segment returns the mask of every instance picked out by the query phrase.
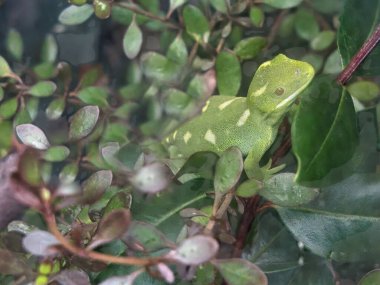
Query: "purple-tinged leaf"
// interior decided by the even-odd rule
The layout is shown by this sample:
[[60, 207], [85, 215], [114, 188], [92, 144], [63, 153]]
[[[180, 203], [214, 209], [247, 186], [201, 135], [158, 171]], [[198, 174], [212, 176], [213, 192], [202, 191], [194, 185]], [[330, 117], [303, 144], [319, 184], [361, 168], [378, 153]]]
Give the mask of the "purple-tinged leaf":
[[23, 247], [29, 252], [34, 255], [41, 256], [46, 256], [51, 255], [56, 253], [56, 251], [52, 251], [50, 248], [51, 246], [55, 246], [60, 244], [58, 240], [51, 234], [50, 233], [45, 231], [37, 230], [38, 231], [34, 231], [24, 237], [23, 242]]
[[112, 277], [107, 279], [98, 285], [132, 285], [137, 277], [144, 271], [142, 270], [138, 270], [126, 276]]
[[85, 106], [76, 112], [71, 118], [69, 132], [69, 138], [72, 140], [78, 140], [83, 138], [87, 136], [91, 133], [95, 126], [98, 120], [99, 116], [99, 106]]
[[163, 263], [158, 263], [160, 264], [157, 264], [156, 268], [160, 274], [163, 279], [168, 283], [172, 283], [175, 281], [175, 277], [173, 272], [172, 271], [167, 265]]
[[4, 249], [0, 249], [0, 274], [9, 275], [7, 274], [15, 275], [24, 274], [28, 271], [32, 270], [27, 266], [26, 262], [22, 256], [13, 252]]
[[172, 175], [170, 169], [166, 165], [156, 162], [149, 165], [147, 165], [138, 170], [136, 174], [132, 177], [130, 181], [132, 185], [142, 192], [153, 194], [161, 191], [165, 189], [169, 184], [171, 180]]
[[36, 126], [31, 124], [21, 124], [16, 127], [16, 133], [19, 138], [23, 144], [39, 150], [45, 150], [49, 148], [50, 144], [46, 136], [42, 130]]
[[111, 185], [113, 176], [111, 171], [106, 170], [102, 170], [93, 174], [84, 182], [83, 182], [82, 186], [83, 194], [82, 192], [81, 202], [85, 204], [90, 204], [94, 202], [104, 193], [107, 188]]
[[64, 270], [52, 278], [52, 281], [55, 281], [62, 285], [91, 285], [88, 275], [83, 271], [81, 270], [70, 269], [68, 270]]

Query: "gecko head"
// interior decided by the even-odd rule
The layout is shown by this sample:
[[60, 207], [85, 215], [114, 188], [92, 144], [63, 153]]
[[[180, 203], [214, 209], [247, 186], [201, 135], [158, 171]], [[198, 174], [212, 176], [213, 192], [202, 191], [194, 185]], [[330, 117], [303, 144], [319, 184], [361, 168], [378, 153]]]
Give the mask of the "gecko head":
[[265, 62], [259, 66], [252, 80], [248, 93], [248, 105], [250, 109], [258, 109], [265, 113], [285, 113], [294, 102], [298, 96], [308, 85], [314, 77], [314, 69], [309, 63], [291, 59], [282, 54], [279, 54], [270, 61]]

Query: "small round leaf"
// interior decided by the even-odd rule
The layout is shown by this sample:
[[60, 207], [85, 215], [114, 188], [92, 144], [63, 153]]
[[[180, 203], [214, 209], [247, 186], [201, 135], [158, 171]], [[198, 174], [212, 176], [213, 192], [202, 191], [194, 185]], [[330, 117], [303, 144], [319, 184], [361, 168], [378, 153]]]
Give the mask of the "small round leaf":
[[36, 126], [31, 124], [21, 124], [16, 127], [16, 132], [18, 136], [22, 143], [28, 146], [35, 148], [35, 149], [44, 150], [48, 149], [50, 145], [46, 136], [42, 130]]
[[59, 16], [59, 20], [62, 24], [67, 25], [77, 25], [82, 23], [86, 21], [93, 14], [94, 10], [92, 6], [88, 4], [87, 4], [80, 6], [72, 5], [63, 10]]
[[29, 94], [36, 97], [46, 97], [50, 96], [54, 93], [57, 88], [56, 84], [54, 82], [48, 81], [40, 81], [34, 85], [28, 90], [28, 94]]
[[94, 128], [98, 120], [99, 116], [99, 108], [96, 106], [85, 106], [79, 110], [72, 116], [70, 124], [69, 133], [69, 138], [72, 140], [78, 140], [83, 138], [90, 134]]
[[49, 232], [37, 230], [32, 232], [25, 236], [22, 243], [23, 243], [23, 247], [29, 252], [34, 255], [41, 256], [47, 256], [52, 254], [54, 252], [49, 252], [49, 247], [53, 246], [58, 245], [60, 244], [58, 240], [51, 234]]

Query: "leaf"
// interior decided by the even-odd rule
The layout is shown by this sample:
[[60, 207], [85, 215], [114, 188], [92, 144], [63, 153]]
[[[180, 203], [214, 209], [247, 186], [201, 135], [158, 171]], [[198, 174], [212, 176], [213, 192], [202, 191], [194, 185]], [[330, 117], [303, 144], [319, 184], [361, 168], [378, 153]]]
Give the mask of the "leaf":
[[199, 8], [193, 5], [187, 5], [183, 10], [183, 15], [184, 23], [186, 30], [186, 32], [194, 38], [194, 40], [200, 43], [207, 43], [210, 35], [209, 24], [207, 19]]
[[186, 265], [198, 265], [208, 261], [215, 256], [218, 251], [219, 247], [218, 242], [214, 238], [202, 235], [197, 235], [186, 239], [181, 243], [175, 251], [169, 253], [170, 258], [172, 258]]
[[264, 3], [271, 6], [275, 8], [282, 9], [286, 9], [294, 7], [299, 5], [303, 0], [263, 0], [263, 4]]
[[335, 39], [335, 33], [334, 31], [330, 31], [326, 30], [321, 32], [310, 42], [310, 46], [313, 50], [317, 51], [321, 51], [326, 49], [332, 45]]
[[45, 37], [41, 51], [41, 60], [44, 62], [55, 62], [58, 52], [58, 46], [56, 41], [53, 35], [51, 34], [49, 34], [45, 36]]
[[133, 221], [128, 230], [125, 234], [122, 239], [128, 246], [128, 248], [139, 251], [150, 252], [154, 252], [168, 247], [172, 244], [165, 236], [165, 235], [154, 226], [148, 223], [137, 221]]
[[159, 82], [174, 82], [178, 78], [179, 66], [162, 55], [154, 52], [147, 52], [142, 55], [141, 58], [143, 71], [146, 76], [155, 80]]
[[311, 201], [317, 197], [319, 193], [318, 188], [310, 188], [299, 185], [297, 185], [294, 181], [295, 174], [291, 173], [282, 173], [274, 176], [264, 182], [263, 189], [260, 190], [259, 194], [264, 197], [268, 200], [277, 205], [290, 207], [305, 204]]
[[228, 9], [227, 7], [226, 0], [209, 0], [210, 4], [218, 11], [223, 13], [227, 13]]
[[57, 87], [55, 83], [50, 81], [41, 81], [35, 84], [36, 85], [31, 86], [27, 92], [29, 94], [36, 97], [46, 97], [50, 96], [56, 91]]
[[52, 246], [55, 246], [60, 244], [58, 240], [51, 234], [50, 233], [45, 231], [37, 230], [38, 231], [34, 231], [29, 234], [25, 236], [22, 242], [24, 248], [29, 252], [34, 255], [41, 256], [48, 256], [54, 254], [55, 252], [48, 249]]
[[46, 110], [46, 115], [48, 119], [53, 120], [60, 118], [65, 108], [66, 103], [65, 98], [61, 97], [59, 98], [57, 98], [51, 101]]
[[86, 272], [83, 271], [78, 269], [67, 269], [59, 272], [58, 274], [51, 278], [51, 281], [54, 281], [60, 283], [58, 284], [71, 285], [91, 285], [89, 277]]
[[129, 26], [123, 38], [123, 46], [124, 52], [129, 59], [134, 59], [139, 53], [140, 52], [143, 40], [143, 35], [139, 27], [136, 22], [136, 19], [134, 19]]
[[80, 90], [78, 94], [77, 95], [83, 102], [87, 104], [96, 105], [100, 107], [108, 107], [108, 104], [107, 99], [108, 95], [107, 91], [103, 88], [101, 87], [91, 86]]
[[252, 179], [253, 180], [249, 180], [245, 181], [239, 185], [236, 191], [236, 194], [237, 196], [247, 198], [256, 195], [263, 186], [262, 182]]
[[27, 265], [23, 257], [20, 255], [5, 249], [0, 249], [0, 273], [6, 275], [10, 274], [11, 275], [21, 275], [31, 270]]
[[299, 9], [296, 14], [295, 19], [295, 29], [299, 37], [305, 40], [309, 41], [313, 39], [318, 35], [319, 31], [319, 27], [318, 23], [313, 14], [309, 10], [303, 9]]
[[181, 6], [189, 0], [170, 0], [170, 6], [169, 11], [173, 11], [179, 7]]
[[212, 263], [217, 269], [225, 280], [229, 285], [267, 285], [268, 283], [267, 277], [265, 275], [257, 266], [247, 260], [235, 258], [229, 259], [219, 259], [212, 262]]
[[[379, 15], [380, 11], [380, 3], [376, 0], [370, 0], [366, 1], [366, 5], [362, 5], [361, 1], [349, 0], [345, 2], [343, 11], [340, 18], [340, 25], [338, 30], [337, 41], [342, 61], [344, 66], [348, 65], [352, 57], [358, 52], [360, 48], [373, 32], [380, 23], [380, 19]], [[379, 58], [380, 56], [380, 45], [377, 45], [358, 67], [354, 73], [358, 75], [380, 75], [380, 70]]]
[[358, 284], [361, 285], [375, 285], [380, 283], [380, 270], [378, 269], [374, 269], [366, 274], [363, 278], [361, 278]]
[[130, 222], [130, 213], [129, 209], [117, 209], [105, 215], [101, 220], [99, 224], [96, 232], [87, 248], [92, 249], [116, 239], [120, 238], [127, 230], [129, 226]]
[[103, 215], [105, 215], [113, 211], [113, 210], [122, 209], [130, 209], [132, 201], [132, 197], [130, 193], [123, 192], [119, 192], [112, 196], [109, 200], [107, 204], [104, 208], [103, 211]]
[[33, 71], [37, 76], [37, 78], [42, 80], [49, 79], [55, 76], [56, 71], [55, 67], [52, 62], [41, 62], [41, 63], [33, 67]]
[[183, 113], [186, 107], [190, 102], [191, 99], [189, 95], [188, 95], [184, 92], [180, 90], [172, 88], [169, 88], [164, 94], [164, 101], [163, 101], [165, 112], [170, 115], [175, 116], [181, 116]]
[[6, 100], [0, 104], [0, 118], [4, 119], [8, 119], [12, 117], [16, 112], [18, 108], [18, 99], [16, 98], [12, 98], [7, 100]]
[[327, 257], [340, 262], [350, 261], [351, 262], [376, 260], [379, 254], [379, 250], [375, 245], [379, 243], [380, 239], [380, 213], [378, 205], [380, 199], [378, 188], [380, 184], [380, 178], [376, 175], [354, 175], [341, 182], [326, 188], [322, 189], [319, 199], [309, 205], [297, 208], [293, 207], [289, 208], [277, 207], [276, 208], [282, 219], [285, 224], [293, 234], [297, 240], [301, 241], [304, 245], [314, 253], [323, 257]]
[[18, 125], [15, 130], [17, 135], [23, 144], [40, 150], [45, 150], [49, 148], [50, 144], [46, 136], [42, 130], [36, 126], [31, 124], [21, 124], [23, 125]]
[[[314, 80], [302, 97], [298, 112], [294, 119], [292, 127], [292, 138], [293, 150], [297, 158], [299, 164], [296, 176], [296, 182], [303, 184], [314, 184], [323, 183], [323, 179], [334, 169], [339, 167], [346, 163], [353, 155], [358, 143], [358, 133], [356, 119], [351, 97], [344, 91], [340, 96], [340, 89], [331, 85], [331, 80], [327, 77], [321, 77]], [[340, 179], [337, 175], [335, 178]], [[325, 182], [329, 179], [326, 177]]]
[[62, 184], [68, 184], [73, 183], [78, 173], [78, 165], [75, 163], [70, 163], [64, 166], [64, 167], [59, 174], [59, 178]]
[[4, 96], [4, 91], [2, 87], [0, 87], [0, 102], [3, 100]]
[[254, 6], [250, 8], [249, 15], [251, 21], [254, 27], [258, 27], [260, 28], [263, 26], [265, 18], [265, 15], [262, 9], [256, 6]]
[[152, 194], [159, 192], [167, 188], [171, 180], [172, 174], [167, 166], [158, 162], [157, 162], [147, 165], [138, 170], [130, 179], [131, 184], [139, 190], [139, 191]]
[[212, 152], [197, 152], [189, 157], [187, 161], [183, 164], [176, 174], [176, 178], [181, 178], [185, 174], [195, 174], [200, 177], [207, 179], [214, 179], [215, 166], [219, 157], [218, 155]]
[[168, 49], [167, 56], [168, 59], [173, 61], [181, 65], [182, 67], [187, 61], [188, 57], [188, 53], [186, 45], [182, 38], [180, 33], [170, 45]]
[[83, 191], [82, 195], [80, 199], [81, 203], [86, 204], [90, 204], [94, 202], [104, 193], [107, 188], [111, 185], [113, 176], [111, 171], [103, 170], [99, 171], [98, 171], [93, 174], [86, 180], [82, 183], [82, 187]]
[[71, 5], [65, 9], [61, 12], [58, 19], [62, 24], [67, 25], [77, 25], [82, 23], [89, 19], [92, 14], [93, 14], [94, 10], [92, 6], [88, 4], [84, 4], [86, 5], [79, 6]]
[[168, 283], [172, 283], [175, 281], [175, 277], [173, 272], [170, 268], [170, 267], [163, 263], [158, 263], [155, 267], [154, 269], [156, 269], [160, 275], [160, 276], [164, 281]]
[[256, 37], [252, 37], [244, 39], [237, 43], [237, 44], [234, 49], [235, 54], [241, 59], [243, 60], [254, 59], [263, 49], [266, 46], [267, 42], [266, 38], [258, 36]]
[[5, 59], [1, 56], [0, 57], [0, 78], [5, 77], [7, 77], [11, 75], [12, 74], [12, 70], [10, 69], [9, 65]]
[[96, 106], [85, 106], [76, 112], [71, 118], [69, 130], [69, 138], [72, 140], [78, 140], [83, 138], [87, 136], [91, 133], [95, 126], [98, 120], [99, 116], [99, 108]]
[[12, 55], [12, 57], [18, 61], [21, 61], [23, 53], [23, 41], [21, 36], [19, 32], [15, 29], [11, 28], [8, 33], [6, 39], [6, 46], [8, 53]]
[[220, 95], [224, 95], [235, 96], [238, 94], [241, 84], [241, 78], [242, 76], [241, 71], [241, 67], [239, 61], [236, 56], [228, 52], [225, 51], [218, 54], [215, 65], [216, 69], [217, 84]]
[[132, 285], [136, 279], [143, 271], [144, 270], [138, 270], [136, 271], [131, 273], [131, 274], [124, 276], [111, 277], [105, 280], [98, 285]]
[[337, 49], [330, 54], [325, 62], [325, 67], [324, 65], [323, 73], [328, 74], [338, 74], [343, 68], [342, 69], [342, 64], [339, 52]]
[[219, 159], [216, 164], [215, 174], [214, 178], [214, 182], [215, 192], [220, 194], [224, 194], [231, 190], [235, 185], [238, 181], [243, 170], [243, 159], [241, 151], [236, 147], [231, 147], [222, 153]]
[[352, 96], [361, 101], [365, 102], [370, 101], [375, 99], [379, 96], [380, 92], [380, 89], [378, 85], [371, 81], [361, 80], [353, 83], [347, 86], [347, 89], [351, 96]]
[[46, 161], [55, 162], [63, 161], [64, 160], [69, 156], [70, 152], [69, 148], [68, 148], [65, 146], [55, 146], [48, 148], [43, 157]]
[[98, 17], [100, 19], [105, 19], [109, 18], [111, 14], [112, 2], [113, 1], [105, 0], [94, 0], [93, 3], [94, 10], [96, 17]]

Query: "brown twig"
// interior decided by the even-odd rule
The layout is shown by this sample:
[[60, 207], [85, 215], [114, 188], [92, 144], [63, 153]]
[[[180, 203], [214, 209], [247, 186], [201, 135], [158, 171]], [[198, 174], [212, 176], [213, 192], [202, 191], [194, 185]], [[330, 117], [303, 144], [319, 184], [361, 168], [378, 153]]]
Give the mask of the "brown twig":
[[279, 30], [279, 29], [284, 18], [288, 13], [288, 10], [282, 10], [277, 16], [272, 26], [269, 34], [267, 38], [267, 42], [266, 49], [267, 51], [269, 48], [273, 43]]
[[343, 85], [347, 82], [358, 67], [362, 62], [374, 48], [378, 43], [380, 40], [380, 23], [375, 30], [362, 46], [358, 52], [354, 55], [349, 63], [339, 75], [336, 80], [339, 84]]

